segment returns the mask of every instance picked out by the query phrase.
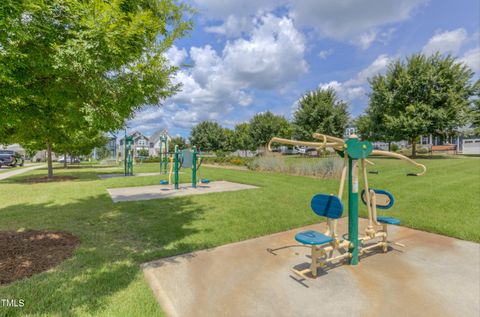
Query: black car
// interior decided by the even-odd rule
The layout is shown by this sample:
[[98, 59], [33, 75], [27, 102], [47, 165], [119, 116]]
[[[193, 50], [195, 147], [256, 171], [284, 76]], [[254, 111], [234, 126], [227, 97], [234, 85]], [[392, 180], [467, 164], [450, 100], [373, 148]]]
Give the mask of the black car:
[[23, 166], [24, 164], [24, 160], [22, 156], [18, 153], [14, 151], [10, 150], [0, 150], [0, 167], [5, 166], [10, 166], [14, 167], [19, 166]]

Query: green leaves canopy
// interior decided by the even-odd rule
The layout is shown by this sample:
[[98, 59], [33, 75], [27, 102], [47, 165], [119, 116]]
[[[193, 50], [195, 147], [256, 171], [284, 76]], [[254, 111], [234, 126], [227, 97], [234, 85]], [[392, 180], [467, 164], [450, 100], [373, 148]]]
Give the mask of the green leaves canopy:
[[284, 118], [286, 117], [276, 115], [269, 111], [257, 114], [249, 121], [250, 127], [250, 134], [252, 138], [255, 147], [266, 146], [272, 137], [290, 137], [292, 133], [292, 128], [289, 122]]
[[[370, 80], [372, 91], [370, 95], [370, 102], [366, 112], [370, 122], [369, 131], [363, 132], [375, 139], [380, 138], [382, 134], [397, 139], [405, 138], [411, 140], [413, 144], [418, 136], [429, 133], [439, 134], [451, 132], [467, 123], [470, 115], [470, 98], [474, 92], [474, 84], [472, 84], [473, 72], [465, 65], [458, 62], [452, 56], [444, 56], [437, 54], [427, 57], [421, 54], [414, 54], [404, 62], [397, 60], [390, 65], [386, 75], [378, 75]], [[363, 119], [365, 124], [367, 119]]]
[[163, 53], [191, 27], [191, 22], [184, 19], [185, 14], [191, 12], [186, 6], [178, 5], [172, 0], [49, 0], [45, 1], [27, 0], [4, 0], [0, 5], [0, 135], [8, 135], [10, 141], [25, 143], [35, 140], [48, 144], [61, 143], [62, 131], [78, 131], [82, 129], [105, 131], [115, 130], [122, 127], [127, 119], [145, 104], [157, 104], [177, 91], [178, 87], [172, 84], [171, 77], [177, 69], [167, 63]]
[[295, 111], [293, 121], [294, 129], [294, 133], [297, 138], [304, 140], [313, 140], [312, 133], [323, 133], [339, 137], [343, 136], [344, 130], [349, 120], [349, 115], [347, 109], [347, 104], [343, 101], [339, 100], [334, 90], [330, 88], [325, 90], [320, 88], [315, 91], [308, 92], [300, 99], [297, 110]]
[[210, 121], [204, 121], [192, 128], [190, 138], [190, 143], [198, 147], [202, 151], [214, 151], [223, 150], [227, 146], [228, 140], [224, 130], [218, 123]]

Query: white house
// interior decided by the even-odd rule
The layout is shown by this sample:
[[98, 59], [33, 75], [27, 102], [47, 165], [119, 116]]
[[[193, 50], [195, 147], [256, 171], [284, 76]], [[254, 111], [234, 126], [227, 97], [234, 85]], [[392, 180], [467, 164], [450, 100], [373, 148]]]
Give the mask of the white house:
[[166, 138], [168, 143], [171, 141], [171, 137], [168, 134], [168, 133], [167, 129], [160, 129], [155, 132], [149, 139], [149, 155], [152, 156], [159, 156], [160, 149], [165, 150], [165, 145], [161, 143], [162, 138]]
[[[128, 136], [133, 138], [133, 156], [135, 157], [139, 157], [140, 155], [140, 151], [145, 150], [148, 152], [149, 146], [149, 138], [144, 135], [140, 132], [139, 131], [135, 131], [131, 133]], [[118, 157], [123, 160], [124, 155], [125, 151], [125, 141], [123, 136], [119, 141], [119, 144]]]

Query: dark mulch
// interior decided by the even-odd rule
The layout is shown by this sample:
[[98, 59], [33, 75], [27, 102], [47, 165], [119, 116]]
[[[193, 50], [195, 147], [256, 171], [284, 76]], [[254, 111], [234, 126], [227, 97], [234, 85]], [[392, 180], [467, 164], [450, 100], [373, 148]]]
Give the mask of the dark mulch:
[[26, 183], [38, 183], [53, 182], [66, 181], [78, 179], [78, 177], [72, 176], [54, 176], [50, 178], [46, 176], [42, 177], [34, 177], [21, 179], [17, 180], [17, 182]]
[[78, 238], [67, 232], [29, 230], [24, 232], [6, 231], [0, 231], [0, 285], [5, 285], [20, 279], [31, 276], [49, 269], [56, 266], [63, 261], [72, 256], [74, 250], [80, 242]]

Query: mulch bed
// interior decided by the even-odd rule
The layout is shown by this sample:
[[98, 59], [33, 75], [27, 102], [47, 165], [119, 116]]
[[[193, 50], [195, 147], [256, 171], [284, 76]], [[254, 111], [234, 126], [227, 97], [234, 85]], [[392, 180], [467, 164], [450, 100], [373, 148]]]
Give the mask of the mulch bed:
[[38, 177], [26, 178], [17, 180], [17, 182], [28, 183], [38, 183], [53, 182], [66, 181], [78, 179], [78, 177], [70, 176], [53, 176], [51, 179], [46, 176], [42, 177]]
[[55, 231], [47, 231], [29, 230], [24, 232], [8, 231], [0, 231], [0, 285], [8, 284], [20, 279], [28, 277], [48, 270], [56, 266], [63, 261], [72, 256], [73, 252], [80, 242], [78, 238], [67, 232]]

